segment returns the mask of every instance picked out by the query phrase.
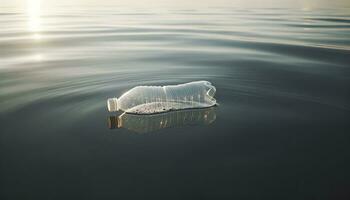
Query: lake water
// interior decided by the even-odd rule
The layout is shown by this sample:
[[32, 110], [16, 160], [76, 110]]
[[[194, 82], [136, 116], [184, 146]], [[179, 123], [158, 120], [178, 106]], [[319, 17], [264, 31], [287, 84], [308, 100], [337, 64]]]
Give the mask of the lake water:
[[[86, 7], [72, 7], [66, 6], [51, 12], [26, 11], [10, 7], [0, 7], [0, 195], [1, 199], [232, 199], [269, 199], [275, 197], [283, 199], [337, 199], [350, 196], [350, 151], [349, 140], [350, 126], [348, 120], [350, 116], [349, 90], [350, 80], [350, 9], [320, 9], [312, 10], [272, 8], [250, 9], [227, 7], [214, 7], [202, 9], [185, 8], [134, 9], [114, 6]], [[155, 116], [122, 116], [128, 122], [118, 128], [118, 118], [121, 113], [108, 113], [106, 105], [107, 98], [120, 95], [136, 85], [162, 85], [183, 83], [195, 80], [207, 80], [217, 87], [216, 99], [220, 105], [212, 109], [172, 112]]]

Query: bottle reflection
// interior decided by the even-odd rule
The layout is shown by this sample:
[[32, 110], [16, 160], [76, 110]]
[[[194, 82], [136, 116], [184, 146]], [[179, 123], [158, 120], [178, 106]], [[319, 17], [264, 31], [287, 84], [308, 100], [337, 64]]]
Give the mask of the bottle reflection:
[[202, 125], [208, 125], [212, 123], [216, 120], [216, 107], [209, 107], [211, 108], [199, 109], [195, 109], [176, 111], [169, 112], [151, 115], [140, 115], [124, 113], [119, 116], [110, 116], [108, 119], [108, 124], [110, 129], [121, 128], [125, 128], [132, 131], [139, 133], [146, 133], [156, 131], [162, 129], [175, 127]]

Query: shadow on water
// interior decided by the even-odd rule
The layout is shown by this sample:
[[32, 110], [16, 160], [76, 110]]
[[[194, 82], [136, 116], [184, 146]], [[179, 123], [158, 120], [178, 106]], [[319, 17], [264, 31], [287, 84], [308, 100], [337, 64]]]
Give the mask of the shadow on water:
[[134, 114], [124, 113], [118, 116], [110, 116], [108, 119], [108, 126], [110, 129], [123, 128], [130, 130], [137, 133], [147, 133], [157, 131], [163, 129], [169, 128], [173, 128], [185, 126], [199, 126], [208, 125], [212, 123], [216, 120], [216, 107], [209, 107], [211, 108], [195, 109], [190, 109], [163, 113], [150, 115], [140, 115]]

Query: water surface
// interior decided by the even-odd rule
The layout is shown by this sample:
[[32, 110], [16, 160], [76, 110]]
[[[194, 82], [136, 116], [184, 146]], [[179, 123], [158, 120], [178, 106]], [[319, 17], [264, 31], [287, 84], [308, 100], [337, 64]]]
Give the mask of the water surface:
[[[293, 9], [241, 9], [230, 7], [215, 7], [203, 9], [135, 9], [115, 6], [95, 7], [62, 7], [53, 12], [28, 12], [9, 7], [0, 7], [0, 167], [0, 199], [63, 199], [69, 198], [98, 199], [230, 199], [237, 198], [268, 199], [272, 197], [287, 199], [336, 199], [340, 196], [346, 196], [350, 190], [349, 163], [350, 150], [348, 136], [350, 129], [348, 121], [350, 109], [349, 96], [350, 74], [350, 11], [344, 8], [307, 10]], [[119, 96], [132, 87], [139, 85], [160, 85], [184, 83], [195, 80], [207, 80], [217, 87], [216, 99], [220, 105], [215, 110], [215, 119], [209, 123], [176, 123], [171, 126], [154, 127], [154, 123], [160, 123], [159, 118], [136, 119], [136, 127], [112, 129], [108, 128], [108, 119], [119, 116], [107, 112], [106, 98]], [[163, 119], [170, 119], [176, 115], [165, 115]], [[181, 114], [185, 121], [190, 114]]]

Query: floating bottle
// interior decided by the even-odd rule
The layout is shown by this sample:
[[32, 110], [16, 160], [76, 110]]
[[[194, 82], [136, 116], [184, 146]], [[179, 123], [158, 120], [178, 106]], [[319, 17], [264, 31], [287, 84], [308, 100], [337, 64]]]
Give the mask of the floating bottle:
[[107, 105], [110, 112], [121, 110], [127, 113], [140, 114], [149, 114], [165, 112], [173, 110], [178, 110], [196, 108], [204, 108], [216, 105], [216, 100], [214, 96], [216, 92], [216, 88], [208, 81], [196, 81], [183, 84], [163, 86], [138, 86], [131, 89], [118, 98], [111, 98], [107, 100]]

